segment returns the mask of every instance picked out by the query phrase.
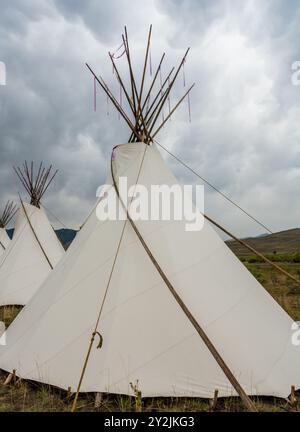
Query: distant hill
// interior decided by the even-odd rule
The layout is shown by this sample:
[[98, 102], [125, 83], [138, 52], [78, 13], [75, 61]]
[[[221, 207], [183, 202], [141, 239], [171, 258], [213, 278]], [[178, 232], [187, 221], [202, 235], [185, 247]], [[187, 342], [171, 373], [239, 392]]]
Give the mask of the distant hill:
[[7, 233], [10, 238], [11, 240], [13, 236], [14, 229], [7, 229]]
[[71, 229], [64, 228], [62, 229], [55, 230], [57, 236], [61, 242], [65, 249], [67, 249], [74, 239], [78, 231]]
[[[243, 240], [258, 251], [264, 253], [272, 253], [276, 251], [278, 253], [287, 253], [300, 252], [300, 228], [292, 229], [271, 234], [262, 235], [262, 236], [243, 239]], [[251, 255], [250, 251], [236, 241], [232, 240], [225, 241], [226, 243], [235, 254], [239, 256], [244, 256]]]

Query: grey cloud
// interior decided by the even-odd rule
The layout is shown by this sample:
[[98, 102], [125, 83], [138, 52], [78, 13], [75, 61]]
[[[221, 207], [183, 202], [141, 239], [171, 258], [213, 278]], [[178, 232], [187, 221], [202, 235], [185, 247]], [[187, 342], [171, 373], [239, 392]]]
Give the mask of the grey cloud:
[[[136, 1], [95, 1], [39, 0], [28, 2], [13, 0], [2, 7], [0, 18], [0, 59], [7, 64], [7, 86], [0, 86], [0, 202], [16, 194], [20, 187], [11, 170], [11, 165], [20, 163], [25, 159], [44, 160], [57, 166], [61, 170], [46, 198], [46, 206], [68, 225], [78, 227], [92, 206], [97, 188], [105, 179], [110, 151], [115, 144], [126, 141], [129, 134], [127, 126], [120, 122], [110, 107], [110, 116], [106, 116], [106, 98], [99, 94], [97, 113], [92, 111], [92, 81], [84, 65], [87, 60], [114, 85], [114, 91], [118, 91], [106, 56], [108, 50], [118, 47], [124, 23], [128, 26], [136, 66], [142, 57], [148, 25], [153, 22], [152, 56], [154, 64], [161, 52], [166, 49], [168, 56], [164, 70], [177, 63], [187, 45], [192, 45], [192, 49], [185, 69], [187, 82], [197, 82], [191, 97], [192, 123], [188, 123], [186, 102], [158, 138], [166, 147], [172, 149], [204, 176], [276, 230], [298, 226], [300, 212], [296, 197], [300, 178], [299, 127], [299, 88], [293, 87], [290, 81], [290, 64], [300, 57], [298, 47], [300, 6], [297, 1], [232, 1], [176, 1], [166, 0], [141, 3]], [[206, 188], [206, 210], [240, 235], [253, 234], [261, 231]], [[168, 157], [167, 162], [181, 181], [195, 182], [195, 178]], [[183, 92], [181, 76], [171, 103]]]

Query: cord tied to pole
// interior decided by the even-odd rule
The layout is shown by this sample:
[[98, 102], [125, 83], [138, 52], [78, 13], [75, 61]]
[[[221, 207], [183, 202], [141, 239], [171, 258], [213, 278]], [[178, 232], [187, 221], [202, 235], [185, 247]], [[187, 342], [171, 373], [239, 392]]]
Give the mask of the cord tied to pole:
[[94, 331], [96, 332], [93, 332], [92, 337], [93, 342], [94, 340], [96, 335], [100, 336], [99, 337], [99, 342], [96, 348], [99, 349], [101, 349], [103, 345], [103, 337], [98, 331]]

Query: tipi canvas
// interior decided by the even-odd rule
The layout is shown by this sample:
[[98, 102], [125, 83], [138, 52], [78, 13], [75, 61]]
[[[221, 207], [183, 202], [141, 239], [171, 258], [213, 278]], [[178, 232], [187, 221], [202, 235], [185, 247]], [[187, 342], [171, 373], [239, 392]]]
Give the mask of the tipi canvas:
[[[221, 397], [235, 394], [234, 389], [170, 292], [128, 220], [98, 220], [95, 210], [63, 258], [39, 290], [7, 330], [7, 346], [1, 347], [0, 367], [8, 372], [15, 369], [18, 376], [68, 389], [76, 390], [92, 334], [102, 340], [102, 346], [97, 348], [98, 339], [93, 346], [81, 386], [83, 392], [106, 392], [128, 394], [133, 393], [130, 383], [137, 385], [143, 396], [188, 396], [211, 397], [217, 388]], [[180, 297], [209, 337], [248, 395], [271, 395], [285, 397], [289, 394], [291, 383], [300, 387], [299, 365], [300, 352], [291, 342], [291, 319], [238, 260], [206, 221], [201, 231], [185, 232], [184, 221], [141, 221], [135, 221], [137, 229]], [[125, 176], [129, 186], [137, 182], [149, 191], [152, 184], [173, 186], [176, 181], [154, 145], [131, 143], [115, 148], [111, 169], [118, 185], [119, 178]]]
[[11, 220], [14, 216], [16, 212], [16, 206], [10, 201], [8, 201], [0, 217], [0, 257], [4, 254], [9, 245], [10, 241], [11, 241], [7, 233], [6, 228]]
[[3, 254], [7, 248], [10, 242], [10, 239], [7, 233], [5, 228], [0, 227], [0, 256], [3, 255]]
[[30, 183], [28, 188], [31, 198], [31, 205], [22, 201], [19, 209], [17, 215], [13, 238], [5, 252], [0, 259], [0, 306], [11, 305], [25, 305], [32, 296], [44, 281], [50, 272], [55, 266], [63, 255], [64, 250], [55, 233], [44, 211], [40, 202], [41, 197], [48, 183], [46, 179], [40, 175], [41, 180], [43, 178], [44, 186], [38, 189], [39, 183], [39, 179], [34, 188], [34, 183]]
[[[150, 27], [141, 84], [138, 91], [132, 68], [127, 29], [122, 36], [124, 52], [119, 56], [110, 55], [114, 70], [124, 95], [129, 113], [125, 112], [125, 106], [116, 100], [105, 81], [87, 65], [93, 76], [94, 85], [98, 83], [131, 130], [129, 143], [115, 147], [111, 157], [108, 187], [103, 189], [101, 198], [66, 253], [6, 332], [6, 346], [0, 347], [0, 368], [24, 378], [50, 384], [76, 393], [72, 407], [75, 411], [79, 392], [103, 392], [134, 395], [140, 394], [144, 397], [161, 396], [186, 396], [212, 398], [216, 389], [221, 397], [239, 394], [248, 410], [257, 411], [248, 395], [268, 395], [287, 397], [292, 386], [300, 387], [299, 363], [300, 351], [293, 343], [292, 332], [293, 321], [264, 289], [230, 250], [208, 222], [208, 216], [192, 209], [198, 220], [205, 217], [202, 229], [187, 231], [185, 218], [169, 217], [132, 217], [144, 209], [152, 196], [152, 186], [171, 190], [179, 186], [158, 151], [154, 138], [190, 91], [192, 86], [172, 109], [168, 98], [175, 81], [186, 60], [187, 50], [179, 66], [160, 83], [156, 96], [152, 95], [164, 55], [154, 73], [150, 87], [145, 92], [145, 80], [152, 27]], [[130, 79], [130, 90], [126, 90], [114, 60], [127, 57]], [[115, 198], [122, 217], [112, 211], [106, 214], [111, 198]], [[141, 202], [134, 193], [149, 197]], [[161, 112], [169, 101], [168, 114]], [[128, 192], [132, 187], [133, 193], [128, 201]], [[124, 177], [127, 183], [126, 193], [123, 187]], [[159, 205], [156, 198], [154, 209]], [[161, 117], [163, 123], [156, 125]]]

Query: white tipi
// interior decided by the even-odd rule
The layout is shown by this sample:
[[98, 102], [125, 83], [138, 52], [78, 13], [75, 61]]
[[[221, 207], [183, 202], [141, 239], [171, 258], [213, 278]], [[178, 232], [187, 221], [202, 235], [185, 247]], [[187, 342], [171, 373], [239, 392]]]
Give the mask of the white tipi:
[[[98, 340], [93, 344], [80, 391], [132, 394], [130, 382], [137, 383], [143, 396], [187, 396], [212, 397], [216, 388], [223, 397], [237, 393], [169, 289], [129, 221], [99, 221], [94, 211], [75, 239], [64, 257], [39, 290], [9, 328], [6, 335], [7, 346], [0, 348], [0, 367], [7, 371], [15, 370], [20, 377], [51, 384], [62, 388], [75, 390], [84, 364], [91, 336], [102, 338], [102, 347], [97, 349]], [[252, 395], [288, 396], [292, 384], [300, 386], [299, 364], [300, 350], [292, 344], [291, 333], [292, 320], [263, 288], [234, 255], [206, 221], [201, 231], [186, 233], [184, 221], [151, 221], [134, 221], [140, 235], [181, 299], [210, 339], [246, 393]], [[149, 190], [153, 184], [173, 186], [176, 182], [154, 145], [132, 143], [115, 148], [112, 168], [117, 185], [120, 177], [127, 177], [128, 186], [138, 183]]]
[[45, 171], [41, 164], [35, 177], [33, 170], [33, 163], [30, 169], [25, 162], [23, 173], [19, 167], [16, 171], [20, 179], [31, 199], [31, 203], [29, 204], [22, 201], [17, 215], [13, 238], [5, 252], [0, 259], [0, 306], [11, 305], [25, 305], [40, 286], [63, 255], [64, 250], [53, 229], [41, 205], [41, 199], [54, 176], [50, 177], [51, 171], [51, 167]]
[[14, 216], [16, 212], [16, 206], [10, 201], [8, 201], [0, 217], [0, 257], [4, 254], [9, 245], [10, 241], [11, 241], [7, 233], [6, 228], [11, 220]]
[[[76, 391], [73, 409], [79, 392], [105, 392], [121, 394], [134, 394], [138, 391], [144, 396], [175, 396], [212, 397], [216, 388], [221, 396], [240, 395], [248, 409], [254, 411], [255, 407], [247, 395], [270, 395], [287, 397], [292, 385], [300, 388], [300, 351], [292, 342], [292, 320], [239, 261], [206, 220], [201, 231], [186, 232], [186, 220], [133, 218], [133, 212], [142, 204], [137, 198], [128, 200], [121, 183], [121, 178], [126, 178], [128, 188], [133, 188], [133, 195], [142, 191], [150, 196], [153, 186], [173, 189], [177, 184], [152, 140], [160, 128], [153, 129], [176, 78], [185, 60], [185, 56], [166, 90], [160, 89], [153, 106], [148, 104], [151, 91], [142, 99], [151, 32], [150, 28], [141, 87], [137, 92], [130, 60], [128, 39], [126, 28], [123, 43], [129, 66], [132, 92], [130, 97], [124, 86], [112, 57], [113, 65], [134, 118], [130, 118], [112, 95], [107, 85], [89, 68], [98, 82], [132, 130], [131, 142], [116, 147], [112, 153], [108, 183], [98, 204], [55, 269], [6, 331], [6, 346], [0, 347], [0, 367], [21, 377]], [[110, 201], [114, 196], [124, 217], [103, 217]], [[158, 75], [161, 62], [153, 78], [150, 91]], [[178, 105], [163, 119], [163, 124], [172, 114]], [[194, 209], [198, 220], [202, 214]]]

